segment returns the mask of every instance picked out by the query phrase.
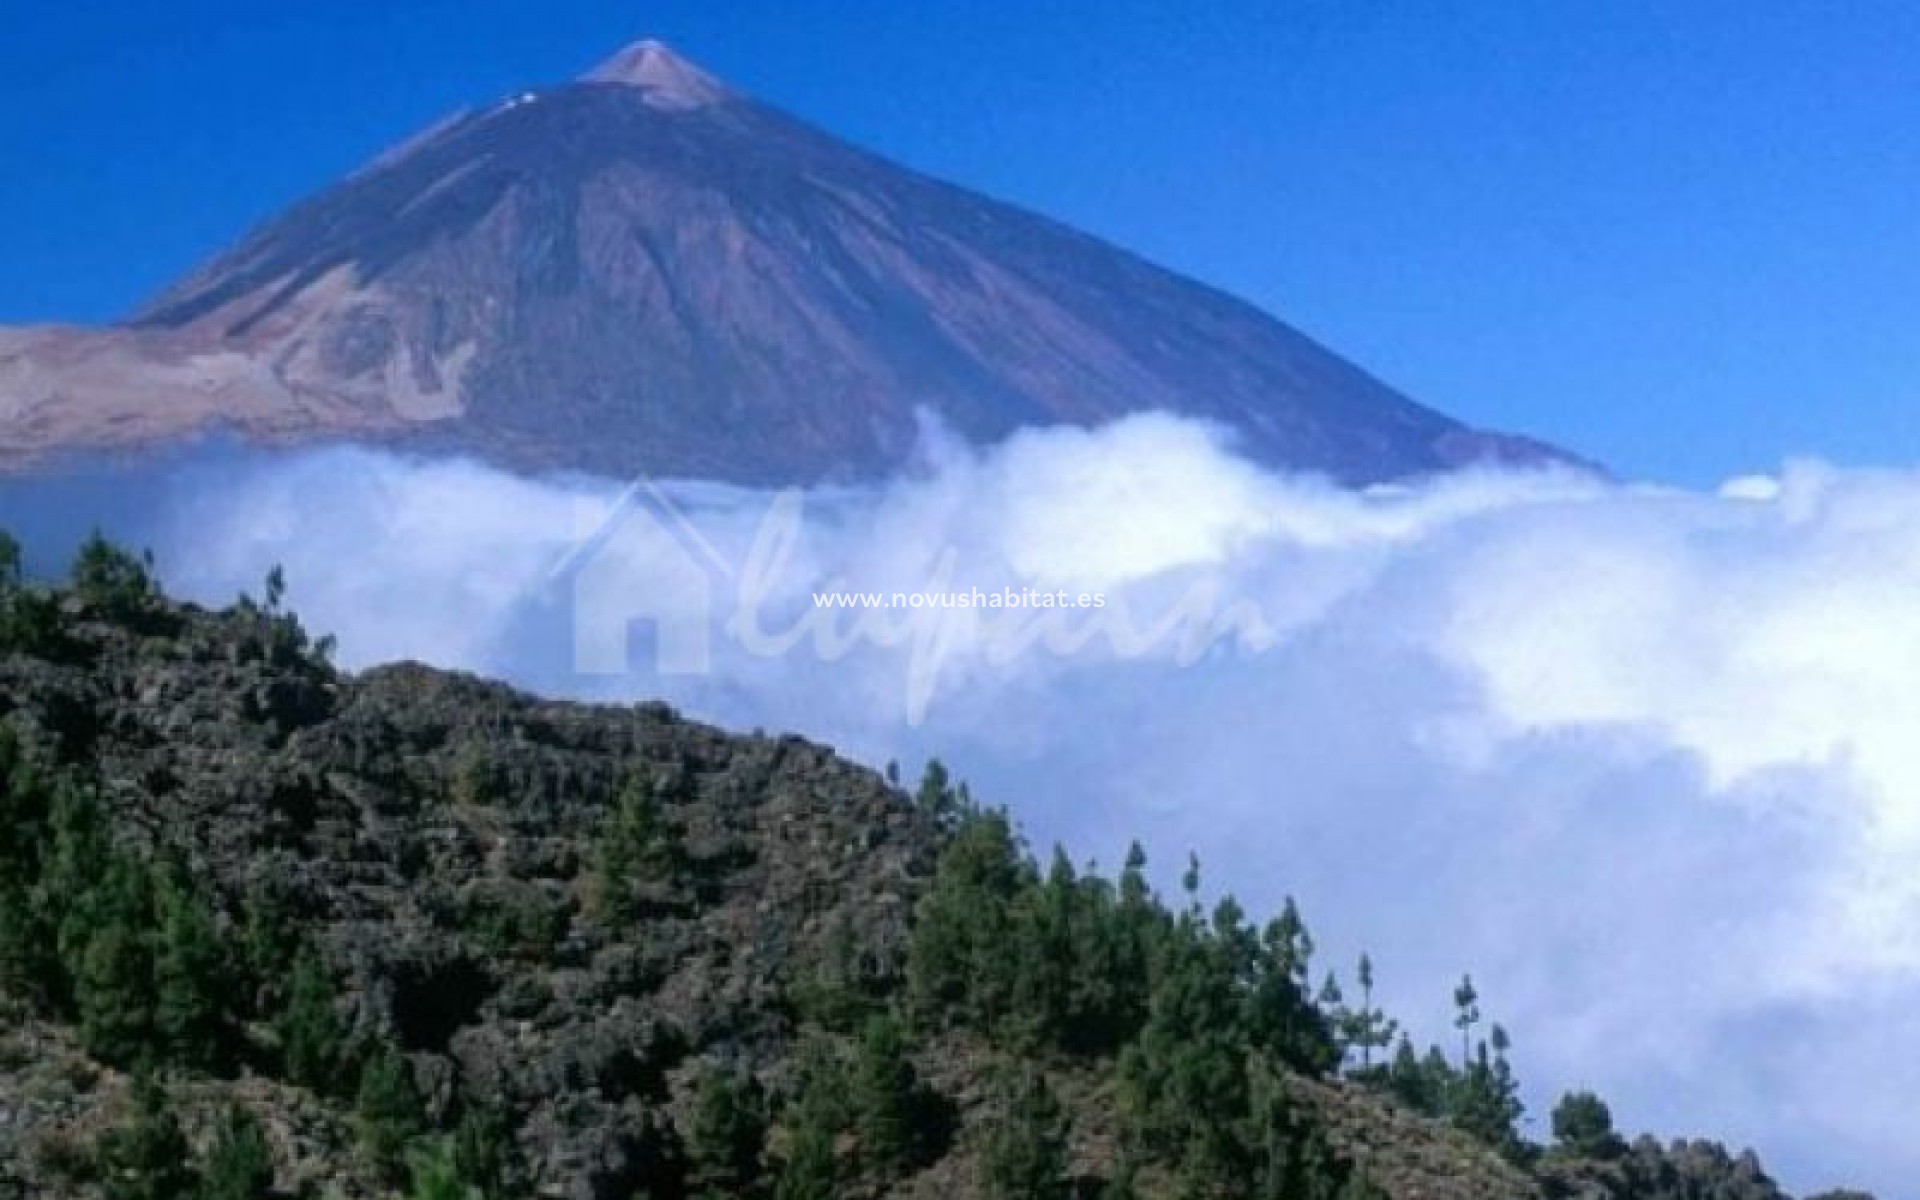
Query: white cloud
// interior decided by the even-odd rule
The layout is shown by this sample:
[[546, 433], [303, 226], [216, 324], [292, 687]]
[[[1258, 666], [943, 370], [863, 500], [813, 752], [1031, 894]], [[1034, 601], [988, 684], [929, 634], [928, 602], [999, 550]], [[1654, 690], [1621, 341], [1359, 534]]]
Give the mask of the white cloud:
[[[889, 485], [806, 494], [788, 561], [755, 615], [762, 631], [816, 623], [783, 655], [752, 654], [726, 633], [736, 578], [717, 572], [710, 675], [654, 676], [642, 658], [626, 676], [579, 675], [571, 665], [572, 575], [551, 578], [585, 515], [604, 516], [622, 489], [603, 480], [523, 480], [479, 466], [341, 449], [176, 468], [143, 529], [177, 588], [218, 601], [283, 561], [296, 605], [357, 664], [404, 656], [507, 675], [544, 690], [587, 695], [663, 695], [725, 724], [803, 729], [870, 760], [942, 753], [1036, 834], [1112, 860], [1135, 832], [1171, 867], [1197, 848], [1212, 882], [1266, 906], [1293, 890], [1341, 958], [1369, 947], [1404, 1012], [1440, 1019], [1452, 977], [1469, 968], [1516, 1037], [1537, 1110], [1559, 1087], [1597, 1085], [1631, 1123], [1754, 1143], [1797, 1182], [1860, 1180], [1888, 1190], [1920, 1173], [1920, 1151], [1888, 1117], [1920, 1107], [1920, 1085], [1897, 1082], [1884, 1065], [1920, 1059], [1920, 832], [1920, 472], [1860, 472], [1801, 462], [1706, 493], [1609, 484], [1572, 474], [1482, 472], [1360, 494], [1263, 471], [1233, 456], [1206, 426], [1144, 416], [1098, 431], [1029, 432], [988, 453], [937, 446], [925, 471]], [[890, 613], [852, 641], [845, 613], [826, 625], [807, 599], [819, 587], [918, 590], [945, 572], [945, 587], [1101, 590], [1113, 603], [1100, 614]], [[615, 522], [594, 578], [668, 623], [701, 611], [698, 590]], [[660, 491], [733, 569], [748, 562], [773, 496], [690, 483]], [[1172, 611], [1217, 634], [1115, 649], [1118, 614], [1147, 629]]]

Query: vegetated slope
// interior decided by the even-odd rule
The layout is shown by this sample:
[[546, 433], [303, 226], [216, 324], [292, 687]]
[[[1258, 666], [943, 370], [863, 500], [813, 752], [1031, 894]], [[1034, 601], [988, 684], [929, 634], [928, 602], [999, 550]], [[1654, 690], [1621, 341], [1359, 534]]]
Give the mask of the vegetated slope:
[[346, 676], [278, 605], [279, 585], [219, 613], [167, 602], [140, 563], [97, 541], [83, 552], [70, 590], [25, 586], [0, 536], [0, 1196], [343, 1197], [1073, 1197], [1779, 1197], [1756, 1163], [1705, 1145], [1620, 1144], [1598, 1100], [1566, 1103], [1553, 1119], [1563, 1146], [1545, 1154], [1521, 1140], [1504, 1036], [1492, 1030], [1465, 1065], [1416, 1056], [1366, 994], [1309, 993], [1312, 943], [1293, 908], [1257, 928], [1231, 903], [1170, 909], [1148, 891], [1136, 856], [1114, 880], [1028, 860], [1008, 824], [932, 768], [915, 795], [800, 738], [725, 735], [656, 706], [594, 707], [540, 700], [470, 677], [405, 664]]
[[401, 439], [483, 456], [515, 468], [686, 476], [779, 485], [878, 475], [900, 467], [914, 445], [923, 409], [978, 444], [1028, 426], [1095, 423], [1154, 408], [1220, 422], [1261, 462], [1371, 482], [1483, 460], [1564, 458], [1538, 442], [1481, 433], [1413, 401], [1255, 307], [1043, 217], [895, 165], [725, 86], [655, 43], [640, 43], [584, 77], [458, 113], [279, 215], [112, 329], [0, 329], [0, 465], [78, 449], [139, 445], [211, 428], [277, 441], [343, 437]]

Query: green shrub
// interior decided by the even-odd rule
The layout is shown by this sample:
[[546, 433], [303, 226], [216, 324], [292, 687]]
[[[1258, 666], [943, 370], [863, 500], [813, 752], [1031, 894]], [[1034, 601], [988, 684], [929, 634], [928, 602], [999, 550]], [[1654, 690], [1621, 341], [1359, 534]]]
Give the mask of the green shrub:
[[989, 1126], [982, 1156], [982, 1172], [987, 1200], [1064, 1200], [1069, 1194], [1067, 1175], [1067, 1117], [1044, 1076], [1029, 1069], [1003, 1082], [997, 1114]]
[[189, 1165], [189, 1147], [176, 1118], [168, 1094], [158, 1081], [144, 1072], [135, 1076], [132, 1089], [133, 1113], [102, 1136], [99, 1151], [106, 1200], [192, 1200], [198, 1182]]
[[566, 903], [549, 896], [537, 886], [517, 881], [482, 884], [468, 892], [461, 904], [460, 929], [485, 950], [497, 956], [521, 958], [536, 962], [549, 961], [567, 934], [573, 917]]
[[236, 1105], [230, 1105], [223, 1113], [205, 1160], [197, 1200], [259, 1200], [268, 1193], [274, 1179], [274, 1165], [272, 1153], [260, 1124], [248, 1111]]
[[44, 658], [58, 657], [63, 648], [58, 602], [50, 592], [26, 584], [19, 543], [5, 530], [0, 530], [0, 653], [16, 652]]
[[767, 1121], [763, 1096], [753, 1078], [714, 1068], [701, 1075], [696, 1091], [687, 1143], [689, 1193], [697, 1200], [725, 1200], [752, 1195], [760, 1180], [762, 1151]]
[[1574, 1091], [1564, 1095], [1551, 1112], [1552, 1135], [1560, 1147], [1570, 1153], [1595, 1158], [1613, 1158], [1625, 1151], [1625, 1144], [1615, 1131], [1611, 1111], [1604, 1101], [1592, 1091]]
[[151, 613], [159, 596], [152, 574], [151, 554], [137, 557], [107, 540], [96, 530], [79, 548], [70, 572], [70, 585], [75, 595], [89, 608], [105, 619], [119, 623], [134, 623]]
[[524, 1190], [519, 1185], [524, 1170], [514, 1135], [503, 1113], [495, 1108], [473, 1108], [464, 1113], [448, 1144], [456, 1176], [476, 1200], [517, 1200]]
[[441, 1142], [418, 1151], [412, 1159], [409, 1169], [410, 1180], [406, 1196], [408, 1200], [472, 1200], [472, 1192], [461, 1178], [450, 1148]]

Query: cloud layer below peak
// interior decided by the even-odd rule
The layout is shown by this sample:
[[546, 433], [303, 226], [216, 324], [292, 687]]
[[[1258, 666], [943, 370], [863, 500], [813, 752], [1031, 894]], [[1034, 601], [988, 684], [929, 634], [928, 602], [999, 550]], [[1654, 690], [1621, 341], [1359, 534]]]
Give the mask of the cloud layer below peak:
[[[778, 495], [709, 485], [519, 478], [474, 465], [341, 448], [288, 455], [210, 454], [87, 494], [89, 518], [155, 547], [171, 586], [206, 601], [228, 598], [282, 562], [308, 625], [337, 633], [349, 665], [405, 657], [500, 674], [545, 691], [592, 697], [661, 696], [724, 724], [801, 729], [872, 761], [942, 754], [990, 798], [1010, 803], [1033, 836], [1109, 862], [1138, 834], [1170, 869], [1196, 849], [1212, 887], [1239, 892], [1256, 910], [1294, 892], [1340, 963], [1369, 948], [1401, 1013], [1438, 1031], [1451, 981], [1467, 969], [1515, 1039], [1538, 1122], [1558, 1089], [1596, 1086], [1629, 1125], [1756, 1144], [1791, 1182], [1896, 1187], [1920, 1174], [1920, 1153], [1901, 1123], [1920, 1095], [1884, 1064], [1920, 1060], [1920, 514], [1920, 472], [1846, 470], [1807, 461], [1705, 493], [1614, 484], [1575, 474], [1478, 472], [1361, 493], [1257, 469], [1203, 426], [1149, 415], [1094, 431], [1030, 431], [986, 452], [934, 444], [924, 469], [886, 485]], [[1102, 595], [1100, 610], [821, 611], [813, 593], [1028, 590]], [[10, 511], [81, 511], [50, 483], [0, 492]], [[657, 670], [697, 640], [704, 673]]]

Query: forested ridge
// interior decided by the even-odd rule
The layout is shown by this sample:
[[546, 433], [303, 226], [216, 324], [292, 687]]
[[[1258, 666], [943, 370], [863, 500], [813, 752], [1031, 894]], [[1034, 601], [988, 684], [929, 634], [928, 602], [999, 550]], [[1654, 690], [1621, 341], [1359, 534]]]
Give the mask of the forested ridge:
[[0, 534], [0, 1196], [207, 1200], [297, 1196], [442, 1200], [923, 1197], [1281, 1200], [1550, 1197], [1614, 1200], [1765, 1200], [1783, 1195], [1753, 1156], [1706, 1142], [1622, 1138], [1600, 1096], [1576, 1091], [1540, 1115], [1522, 1109], [1512, 1044], [1470, 975], [1453, 992], [1449, 1044], [1420, 1048], [1376, 1001], [1376, 963], [1327, 963], [1293, 903], [1262, 920], [1210, 892], [1191, 860], [1176, 896], [1156, 894], [1139, 846], [1111, 873], [1027, 848], [1006, 811], [977, 800], [936, 761], [912, 787], [797, 738], [727, 735], [655, 705], [591, 706], [540, 700], [481, 679], [404, 664], [348, 675], [284, 607], [281, 578], [215, 612], [167, 600], [146, 561], [94, 538], [58, 588], [24, 580], [16, 544]]

